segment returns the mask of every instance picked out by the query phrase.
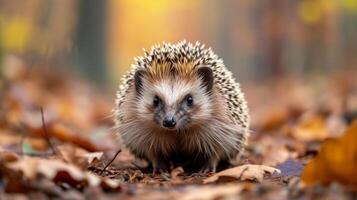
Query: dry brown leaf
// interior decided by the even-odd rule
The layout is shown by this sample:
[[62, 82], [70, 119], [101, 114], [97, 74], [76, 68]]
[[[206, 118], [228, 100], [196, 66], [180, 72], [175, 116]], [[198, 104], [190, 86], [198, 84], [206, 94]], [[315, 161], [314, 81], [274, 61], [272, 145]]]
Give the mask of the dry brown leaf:
[[309, 185], [317, 183], [326, 184], [336, 181], [352, 187], [357, 188], [357, 131], [357, 120], [355, 120], [353, 124], [347, 129], [342, 137], [328, 140], [324, 142], [319, 153], [305, 168], [303, 172], [302, 178], [305, 183]]
[[82, 156], [87, 153], [88, 153], [87, 151], [83, 149], [70, 144], [65, 144], [57, 146], [58, 151], [59, 151], [61, 158], [65, 161], [69, 163], [75, 164], [81, 166], [83, 166], [84, 163], [86, 163]]
[[9, 162], [13, 162], [18, 160], [19, 158], [19, 157], [16, 153], [10, 152], [2, 151], [0, 147], [0, 161]]
[[103, 156], [103, 152], [94, 152], [90, 153], [84, 153], [86, 154], [80, 156], [84, 156], [82, 157], [86, 158], [87, 162], [87, 164], [91, 164], [93, 162], [97, 160], [99, 161], [102, 157]]
[[82, 169], [86, 169], [87, 168], [89, 164], [96, 160], [99, 161], [103, 155], [103, 152], [92, 152], [90, 153], [84, 149], [70, 144], [64, 144], [57, 147], [62, 158], [63, 159], [67, 162], [74, 164], [82, 168]]
[[35, 181], [40, 177], [44, 177], [57, 183], [66, 183], [71, 186], [75, 188], [88, 186], [95, 187], [100, 186], [105, 187], [105, 189], [111, 188], [112, 189], [116, 189], [120, 186], [118, 182], [100, 177], [98, 177], [91, 173], [82, 170], [76, 166], [72, 164], [66, 163], [60, 160], [56, 159], [45, 159], [25, 156], [24, 158], [19, 160], [15, 162], [7, 163], [6, 166], [9, 170], [13, 170], [22, 172], [25, 178], [31, 181]]
[[[48, 123], [46, 118], [47, 133], [44, 132], [43, 125], [38, 123], [28, 123], [29, 120], [25, 121], [26, 123], [24, 124], [27, 131], [26, 139], [34, 143], [34, 148], [41, 149], [47, 148], [46, 144], [46, 137], [56, 138], [61, 141], [71, 143], [76, 145], [89, 151], [99, 151], [101, 147], [97, 145], [89, 138], [79, 132], [75, 129], [65, 125], [57, 121], [53, 121]], [[36, 139], [30, 139], [34, 137], [39, 137], [43, 139], [36, 143]], [[36, 115], [36, 117], [41, 117], [40, 115]], [[38, 121], [37, 119], [32, 121]]]
[[98, 147], [91, 141], [87, 138], [83, 137], [84, 136], [67, 127], [62, 124], [58, 123], [54, 123], [56, 124], [51, 124], [53, 125], [49, 127], [49, 133], [50, 135], [59, 139], [66, 142], [71, 142], [69, 143], [75, 144], [89, 151], [98, 151]]
[[13, 163], [9, 163], [7, 166], [12, 169], [19, 170], [23, 172], [25, 177], [26, 177], [30, 179], [36, 179], [38, 175], [43, 175], [49, 179], [53, 179], [56, 175], [58, 171], [65, 171], [71, 175], [74, 179], [79, 180], [83, 180], [85, 176], [83, 174], [81, 170], [75, 166], [71, 164], [69, 164], [59, 160], [51, 159], [51, 160], [33, 157], [29, 157], [25, 156], [24, 158]]
[[215, 174], [212, 176], [208, 178], [203, 181], [204, 184], [215, 182], [219, 180], [225, 179], [226, 181], [235, 180], [243, 180], [241, 181], [247, 180], [261, 182], [263, 179], [265, 174], [271, 174], [275, 172], [280, 173], [278, 169], [271, 167], [263, 165], [258, 165], [246, 164], [248, 165], [244, 165], [228, 169]]
[[297, 153], [295, 152], [290, 152], [287, 148], [286, 146], [279, 145], [279, 146], [272, 148], [266, 149], [265, 155], [262, 162], [263, 165], [272, 166], [276, 166], [276, 165], [284, 162], [289, 159], [295, 158], [297, 157]]
[[230, 185], [221, 185], [213, 187], [211, 186], [203, 186], [195, 188], [192, 189], [184, 193], [177, 197], [177, 199], [182, 200], [203, 200], [220, 199], [226, 197], [239, 195], [238, 194], [242, 191], [243, 187], [239, 185], [234, 185], [228, 184]]
[[175, 184], [178, 184], [183, 183], [183, 180], [181, 176], [184, 172], [183, 168], [182, 167], [178, 167], [174, 169], [171, 172], [171, 182]]
[[301, 118], [301, 120], [296, 127], [293, 127], [291, 133], [293, 137], [299, 140], [304, 141], [322, 140], [327, 138], [328, 136], [329, 138], [329, 131], [327, 127], [327, 124], [324, 118], [324, 117], [317, 115], [311, 115], [313, 116], [308, 116]]
[[[294, 140], [290, 137], [282, 137], [275, 134], [263, 134], [257, 133], [256, 135], [252, 135], [249, 139], [248, 150], [254, 153], [254, 157], [250, 155], [249, 159], [253, 162], [250, 163], [258, 163], [264, 165], [271, 166], [275, 166], [279, 164], [284, 162], [289, 159], [296, 159], [299, 154], [305, 154], [305, 149], [303, 143], [296, 140]], [[238, 166], [242, 164], [239, 158], [238, 162], [233, 163]]]
[[264, 120], [262, 121], [264, 122], [262, 125], [262, 130], [267, 131], [269, 131], [281, 126], [282, 125], [289, 119], [289, 113], [286, 108], [282, 108], [278, 107], [274, 109], [273, 109], [267, 114], [266, 115]]
[[25, 142], [31, 145], [31, 148], [38, 151], [44, 151], [48, 149], [48, 146], [47, 141], [41, 138], [25, 137], [21, 136], [20, 134], [16, 134], [9, 131], [10, 132], [4, 131], [0, 131], [0, 147], [4, 147], [13, 145], [21, 147], [21, 142]]

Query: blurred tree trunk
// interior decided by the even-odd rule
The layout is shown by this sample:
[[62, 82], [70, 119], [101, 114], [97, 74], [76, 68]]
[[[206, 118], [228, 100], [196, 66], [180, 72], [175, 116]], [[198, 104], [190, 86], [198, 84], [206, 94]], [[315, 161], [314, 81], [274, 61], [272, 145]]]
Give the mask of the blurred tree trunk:
[[105, 77], [106, 73], [105, 50], [106, 16], [106, 1], [88, 0], [79, 0], [79, 12], [75, 46], [78, 48], [76, 59], [79, 67], [82, 73], [92, 80], [100, 84], [104, 84], [106, 79]]
[[260, 41], [261, 47], [257, 50], [261, 52], [260, 53], [262, 61], [262, 64], [266, 66], [265, 74], [269, 76], [280, 76], [286, 74], [286, 68], [284, 61], [286, 47], [287, 37], [286, 33], [287, 21], [287, 14], [289, 9], [287, 1], [281, 0], [269, 0], [264, 3], [258, 4], [260, 7], [261, 30], [260, 34], [261, 42]]

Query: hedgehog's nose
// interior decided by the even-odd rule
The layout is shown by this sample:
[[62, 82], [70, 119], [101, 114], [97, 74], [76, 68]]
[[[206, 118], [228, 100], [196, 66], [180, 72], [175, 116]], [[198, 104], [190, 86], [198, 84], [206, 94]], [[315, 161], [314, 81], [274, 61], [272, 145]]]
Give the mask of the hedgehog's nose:
[[166, 116], [163, 121], [163, 126], [167, 128], [171, 128], [175, 127], [176, 123], [176, 120], [174, 116]]

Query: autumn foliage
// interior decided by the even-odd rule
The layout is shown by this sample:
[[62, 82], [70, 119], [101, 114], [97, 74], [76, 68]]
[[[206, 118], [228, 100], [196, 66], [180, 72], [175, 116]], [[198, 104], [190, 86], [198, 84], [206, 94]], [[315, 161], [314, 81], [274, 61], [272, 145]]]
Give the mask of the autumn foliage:
[[345, 131], [344, 135], [339, 138], [330, 139], [324, 142], [318, 155], [306, 166], [302, 175], [302, 180], [308, 184], [318, 183], [327, 184], [332, 182], [337, 181], [347, 186], [357, 189], [357, 120], [355, 120], [351, 126]]
[[[106, 94], [93, 88], [90, 84], [68, 74], [55, 72], [44, 68], [17, 66], [2, 72], [1, 86], [0, 147], [0, 199], [15, 198], [31, 199], [35, 197], [77, 199], [95, 198], [154, 199], [192, 199], [249, 198], [264, 199], [272, 196], [279, 199], [322, 198], [349, 198], [357, 186], [357, 121], [352, 122], [356, 112], [356, 92], [355, 72], [341, 73], [334, 76], [330, 75], [318, 84], [314, 79], [304, 83], [296, 78], [286, 79], [282, 78], [267, 82], [264, 86], [253, 83], [243, 83], [242, 87], [246, 93], [252, 117], [251, 135], [245, 151], [229, 168], [216, 173], [187, 173], [180, 167], [172, 169], [170, 173], [152, 173], [144, 161], [134, 158], [117, 140], [111, 116], [111, 110], [114, 105], [114, 94]], [[123, 150], [109, 167], [105, 168], [119, 149]]]

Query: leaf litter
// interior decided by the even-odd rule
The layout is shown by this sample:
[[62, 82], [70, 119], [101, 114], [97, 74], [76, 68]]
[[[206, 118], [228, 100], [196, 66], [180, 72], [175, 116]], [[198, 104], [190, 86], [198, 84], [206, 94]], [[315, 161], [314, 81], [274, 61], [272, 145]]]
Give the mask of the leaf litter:
[[[71, 77], [63, 73], [54, 73], [45, 68], [28, 68], [24, 67], [13, 72], [8, 68], [1, 81], [0, 140], [0, 199], [125, 199], [200, 199], [204, 200], [217, 199], [309, 199], [313, 198], [348, 199], [355, 197], [356, 188], [357, 122], [353, 122], [357, 108], [354, 102], [357, 98], [357, 84], [354, 80], [357, 72], [341, 72], [336, 75], [330, 75], [324, 79], [311, 80], [304, 82], [295, 78], [268, 81], [264, 86], [253, 83], [242, 84], [248, 100], [252, 115], [252, 133], [247, 147], [240, 159], [235, 161], [229, 168], [216, 173], [187, 173], [180, 167], [172, 169], [170, 173], [152, 174], [144, 161], [136, 159], [124, 148], [120, 146], [112, 129], [111, 109], [114, 105], [113, 95], [106, 95], [93, 88], [86, 82], [76, 77]], [[114, 157], [118, 149], [122, 150], [110, 165], [106, 166]], [[267, 101], [266, 96], [271, 96], [274, 101]], [[43, 110], [44, 121], [41, 120], [41, 106]], [[51, 150], [51, 144], [56, 151]]]

